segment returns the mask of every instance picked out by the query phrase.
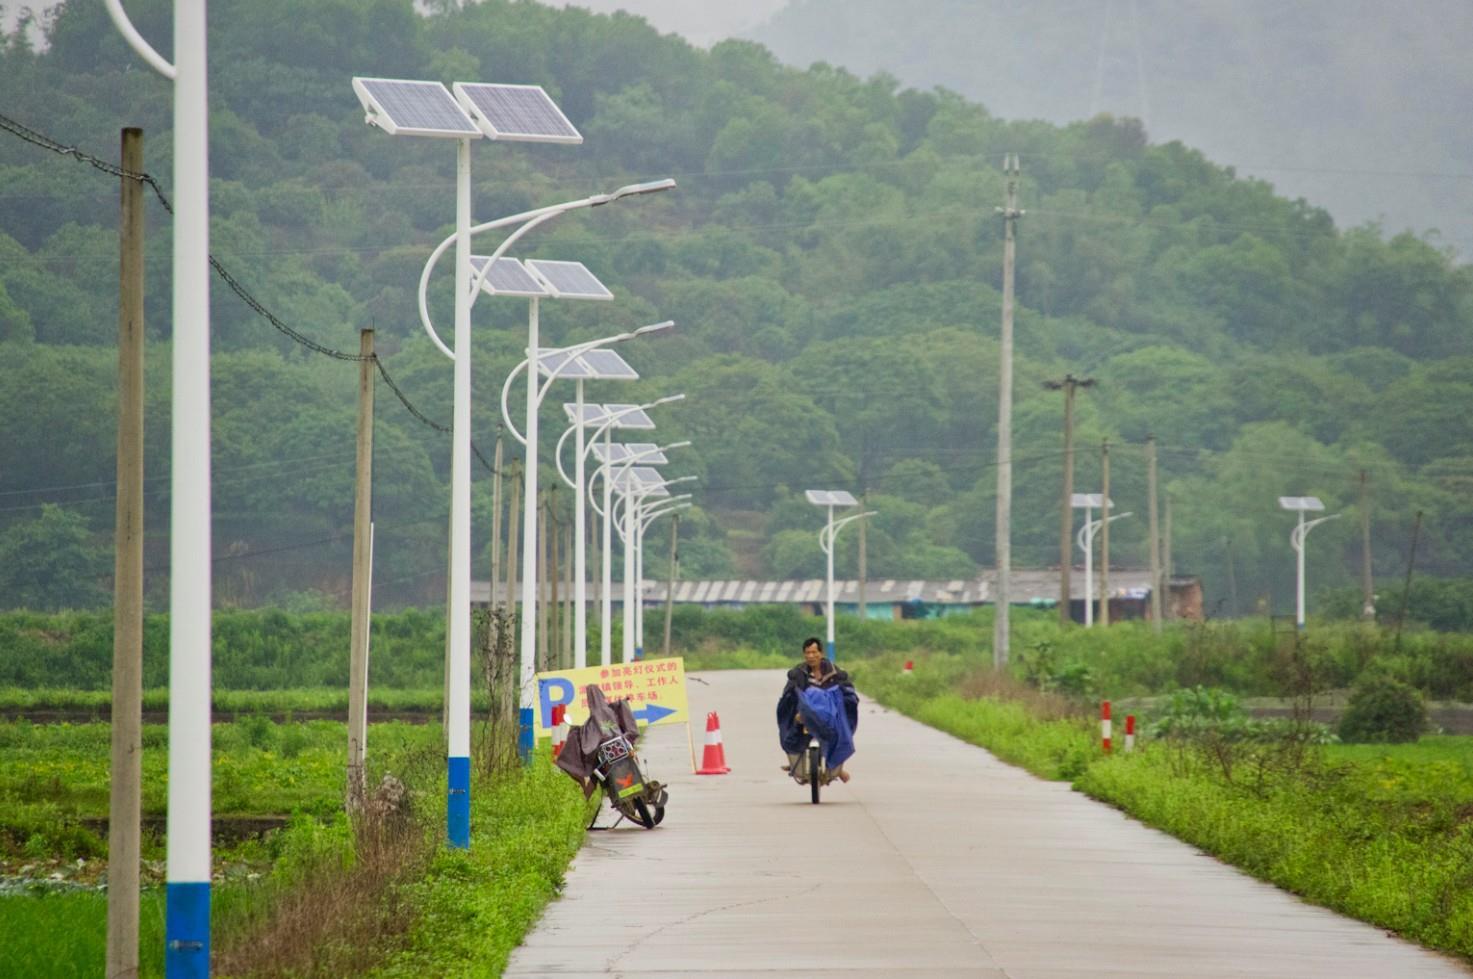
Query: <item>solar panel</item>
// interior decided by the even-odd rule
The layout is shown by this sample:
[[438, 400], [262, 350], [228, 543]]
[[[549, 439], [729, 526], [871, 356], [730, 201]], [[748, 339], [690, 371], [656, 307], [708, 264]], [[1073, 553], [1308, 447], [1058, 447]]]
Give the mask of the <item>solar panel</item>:
[[[492, 295], [531, 297], [546, 297], [550, 294], [547, 288], [527, 271], [520, 261], [513, 258], [499, 258], [482, 283], [483, 290]], [[471, 256], [470, 261], [474, 274], [479, 275], [490, 260], [485, 256]]]
[[1281, 508], [1292, 511], [1321, 511], [1325, 509], [1323, 502], [1317, 497], [1309, 496], [1307, 497], [1279, 497], [1279, 504]]
[[594, 349], [584, 353], [581, 358], [596, 378], [605, 379], [637, 380], [639, 375], [617, 352], [605, 349]]
[[472, 83], [454, 83], [455, 97], [474, 120], [479, 129], [492, 139], [573, 144], [582, 144], [582, 136], [540, 86]]
[[604, 406], [609, 412], [618, 416], [614, 423], [613, 428], [639, 430], [652, 430], [656, 427], [653, 421], [644, 410], [635, 405], [625, 404], [608, 404]]
[[666, 497], [670, 495], [669, 490], [665, 488], [663, 477], [653, 468], [642, 466], [635, 466], [625, 471], [615, 478], [614, 485], [622, 492], [635, 492], [648, 497]]
[[[1071, 508], [1103, 508], [1104, 500], [1103, 494], [1082, 494], [1076, 493], [1071, 495]], [[1113, 507], [1113, 500], [1111, 503]]]
[[641, 467], [646, 467], [666, 464], [668, 459], [655, 443], [627, 443], [625, 447], [627, 452], [626, 459], [632, 459]]
[[479, 138], [481, 133], [443, 84], [435, 82], [354, 77], [353, 82], [354, 89], [367, 114], [366, 121], [390, 133], [448, 138]]
[[587, 379], [593, 376], [581, 359], [563, 350], [544, 348], [539, 350], [538, 365], [541, 375], [550, 378], [555, 376], [560, 379]]
[[629, 447], [622, 443], [611, 443], [607, 448], [601, 443], [595, 443], [592, 447], [593, 454], [600, 463], [607, 462], [620, 463], [626, 461], [631, 454]]
[[[609, 412], [603, 405], [584, 403], [583, 408], [583, 423], [585, 427], [601, 425], [608, 418]], [[577, 405], [573, 403], [564, 403], [563, 407], [570, 422], [574, 423], [578, 421]]]
[[555, 297], [600, 300], [612, 300], [614, 296], [582, 263], [569, 261], [528, 260], [525, 265], [547, 286]]
[[804, 494], [810, 503], [820, 506], [853, 506], [857, 504], [856, 498], [846, 491], [809, 490]]

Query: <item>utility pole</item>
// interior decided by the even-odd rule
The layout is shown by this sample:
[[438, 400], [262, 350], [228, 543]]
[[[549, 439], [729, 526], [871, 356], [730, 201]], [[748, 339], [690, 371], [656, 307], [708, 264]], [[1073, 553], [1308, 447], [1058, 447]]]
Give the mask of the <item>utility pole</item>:
[[575, 665], [574, 654], [575, 635], [574, 618], [576, 597], [574, 586], [574, 543], [573, 538], [574, 528], [571, 522], [564, 530], [562, 537], [563, 545], [564, 606], [562, 625], [562, 648], [564, 668], [571, 668]]
[[538, 513], [536, 539], [527, 541], [527, 546], [534, 553], [534, 592], [536, 597], [535, 608], [527, 611], [529, 624], [535, 623], [536, 638], [535, 649], [537, 671], [546, 671], [547, 626], [545, 573], [547, 564], [546, 541], [547, 515], [544, 492], [539, 490], [535, 505]]
[[1008, 663], [1010, 636], [1010, 577], [1011, 569], [1010, 528], [1012, 481], [1011, 454], [1014, 290], [1016, 222], [1025, 213], [1017, 208], [1017, 190], [1020, 168], [1017, 155], [1008, 153], [1004, 163], [1006, 178], [1006, 206], [997, 209], [1004, 219], [1003, 287], [999, 355], [999, 392], [996, 507], [995, 616], [993, 651], [994, 668], [1001, 669]]
[[1110, 623], [1110, 593], [1109, 581], [1110, 559], [1109, 539], [1110, 529], [1110, 467], [1109, 440], [1104, 439], [1101, 447], [1102, 477], [1101, 550], [1100, 601], [1098, 621], [1102, 627], [1108, 627]]
[[366, 751], [366, 714], [371, 576], [370, 556], [371, 552], [373, 429], [374, 405], [374, 330], [360, 330], [360, 345], [352, 567], [348, 728], [348, 750], [346, 780], [347, 806], [350, 812], [358, 811], [364, 800], [364, 763]]
[[1374, 621], [1375, 615], [1370, 539], [1370, 511], [1366, 470], [1360, 470], [1360, 493], [1359, 505], [1361, 520], [1362, 553], [1361, 572], [1363, 601], [1362, 612], [1362, 620]]
[[1239, 616], [1238, 594], [1235, 569], [1235, 558], [1232, 538], [1227, 538], [1226, 543], [1227, 567], [1229, 590], [1229, 600], [1233, 619]]
[[1400, 609], [1398, 614], [1393, 653], [1395, 655], [1399, 654], [1401, 635], [1409, 602], [1410, 591], [1421, 524], [1424, 512], [1419, 508], [1416, 512]]
[[136, 175], [144, 173], [143, 131], [127, 127], [121, 132], [120, 243], [117, 457], [112, 702], [106, 969], [108, 977], [138, 977], [141, 834], [141, 694], [142, 688], [144, 355], [144, 253], [145, 211], [141, 180]]
[[505, 591], [509, 627], [514, 641], [516, 637], [517, 625], [529, 612], [525, 609], [518, 610], [516, 598], [520, 593], [516, 576], [519, 568], [519, 548], [521, 521], [515, 518], [521, 511], [522, 482], [519, 462], [513, 466], [511, 474], [511, 490], [508, 510], [507, 533], [508, 542]]
[[1154, 434], [1148, 434], [1147, 441], [1149, 539], [1148, 544], [1151, 587], [1150, 596], [1150, 609], [1154, 631], [1159, 634], [1162, 630], [1161, 572], [1160, 563], [1160, 538], [1158, 520], [1157, 474], [1157, 448]]
[[[498, 427], [493, 462], [491, 539], [490, 569], [488, 607], [493, 612], [499, 608], [498, 587], [500, 576], [503, 523], [502, 517], [504, 441], [502, 431]], [[493, 648], [495, 644], [496, 619], [493, 615], [489, 620]]]
[[1168, 492], [1164, 497], [1164, 527], [1162, 545], [1163, 599], [1163, 615], [1167, 618], [1175, 618], [1175, 611], [1170, 589], [1174, 574], [1174, 568], [1172, 542], [1172, 501]]
[[1088, 388], [1096, 382], [1091, 378], [1079, 379], [1067, 373], [1062, 381], [1044, 381], [1044, 387], [1049, 390], [1063, 390], [1065, 394], [1063, 469], [1060, 535], [1060, 572], [1059, 615], [1061, 626], [1071, 623], [1071, 580], [1073, 537], [1073, 509], [1072, 505], [1074, 460], [1073, 449], [1073, 408], [1076, 389], [1081, 387]]
[[[858, 593], [857, 597], [859, 616], [862, 623], [867, 621], [867, 544], [866, 528], [867, 520], [862, 519], [858, 522]], [[860, 512], [867, 510], [867, 493], [862, 492], [860, 498]]]
[[674, 595], [679, 576], [678, 541], [679, 513], [672, 515], [669, 577], [667, 590], [662, 651], [662, 656], [669, 658], [671, 650], [671, 639]]

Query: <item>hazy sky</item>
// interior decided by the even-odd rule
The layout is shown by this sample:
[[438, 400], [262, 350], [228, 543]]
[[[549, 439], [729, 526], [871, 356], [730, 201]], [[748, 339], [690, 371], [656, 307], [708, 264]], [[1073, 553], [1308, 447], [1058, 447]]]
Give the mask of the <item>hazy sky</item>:
[[700, 46], [709, 46], [716, 41], [746, 32], [764, 22], [774, 13], [787, 5], [788, 0], [572, 0], [540, 0], [552, 6], [578, 6], [600, 13], [623, 10], [643, 17], [659, 30], [666, 33], [677, 33]]

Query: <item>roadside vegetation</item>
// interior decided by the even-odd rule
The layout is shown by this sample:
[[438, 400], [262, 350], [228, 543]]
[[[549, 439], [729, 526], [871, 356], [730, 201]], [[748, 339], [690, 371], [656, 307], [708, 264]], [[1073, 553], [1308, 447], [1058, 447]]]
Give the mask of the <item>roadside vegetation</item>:
[[1117, 713], [1116, 753], [1105, 755], [1100, 747], [1096, 705], [1075, 695], [1046, 691], [978, 664], [976, 657], [941, 654], [917, 660], [914, 675], [903, 677], [898, 657], [888, 656], [851, 664], [862, 691], [885, 705], [977, 745], [1044, 778], [1067, 781], [1077, 789], [1306, 899], [1396, 932], [1425, 945], [1473, 959], [1473, 738], [1431, 734], [1408, 744], [1341, 744], [1332, 730], [1305, 719], [1253, 721], [1227, 692], [1199, 686], [1167, 698], [1144, 721], [1136, 752], [1124, 754]]

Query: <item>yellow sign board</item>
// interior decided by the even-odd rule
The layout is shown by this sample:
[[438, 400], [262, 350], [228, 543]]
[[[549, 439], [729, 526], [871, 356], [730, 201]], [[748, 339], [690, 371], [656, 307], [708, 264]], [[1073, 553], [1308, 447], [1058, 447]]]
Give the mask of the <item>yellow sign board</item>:
[[609, 700], [627, 699], [640, 725], [653, 724], [684, 723], [689, 721], [683, 658], [674, 657], [550, 672], [536, 674], [537, 703], [535, 713], [536, 737], [545, 737], [551, 734], [553, 706], [565, 705], [565, 720], [570, 724], [580, 724], [588, 718], [586, 688], [590, 683], [599, 686]]

